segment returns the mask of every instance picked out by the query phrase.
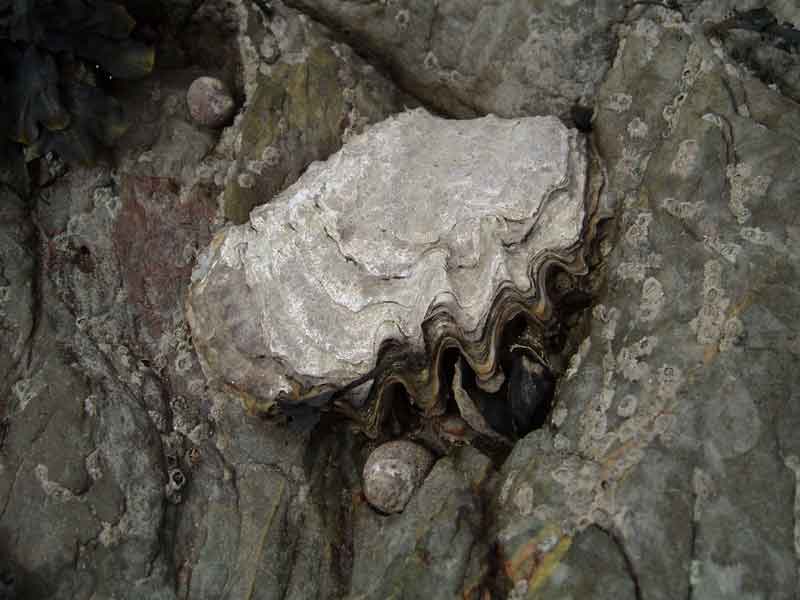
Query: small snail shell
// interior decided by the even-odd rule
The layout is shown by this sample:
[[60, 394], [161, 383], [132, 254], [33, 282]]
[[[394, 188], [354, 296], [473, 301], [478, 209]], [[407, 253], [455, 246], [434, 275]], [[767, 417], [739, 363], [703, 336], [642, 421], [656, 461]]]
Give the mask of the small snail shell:
[[374, 450], [369, 457], [363, 470], [364, 493], [367, 500], [373, 507], [384, 513], [394, 513], [402, 511], [433, 465], [435, 457], [426, 448], [409, 441], [399, 440], [385, 443]]
[[187, 103], [191, 117], [198, 123], [209, 127], [216, 128], [223, 126], [231, 119], [236, 108], [234, 100], [226, 85], [218, 79], [210, 77], [200, 77], [191, 84], [187, 93]]

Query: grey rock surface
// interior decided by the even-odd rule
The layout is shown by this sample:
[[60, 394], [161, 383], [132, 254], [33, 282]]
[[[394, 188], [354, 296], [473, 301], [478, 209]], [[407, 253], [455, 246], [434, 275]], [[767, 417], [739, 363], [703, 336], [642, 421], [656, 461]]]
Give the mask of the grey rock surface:
[[757, 11], [765, 9], [781, 23], [787, 23], [796, 28], [800, 28], [800, 7], [791, 0], [697, 0], [690, 2], [679, 3], [694, 22], [722, 22], [738, 13], [742, 14], [752, 11]]
[[[182, 35], [210, 40], [205, 48], [184, 45], [169, 56], [171, 69], [160, 69], [121, 99], [135, 111], [137, 126], [116, 153], [116, 168], [71, 169], [63, 173], [56, 159], [30, 165], [0, 156], [0, 598], [116, 599], [350, 598], [794, 599], [800, 595], [800, 107], [792, 84], [798, 53], [771, 34], [755, 33], [737, 15], [765, 7], [778, 22], [799, 25], [796, 3], [785, 0], [615, 4], [610, 14], [599, 3], [597, 25], [580, 16], [589, 3], [543, 3], [538, 26], [518, 16], [534, 9], [516, 4], [439, 3], [435, 23], [429, 19], [434, 4], [302, 1], [311, 15], [350, 33], [359, 50], [372, 49], [383, 59], [373, 72], [309, 18], [274, 1], [274, 18], [244, 2], [180, 2], [170, 15], [187, 27], [161, 46], [175, 45]], [[338, 98], [365, 93], [358, 105], [371, 123], [401, 110], [405, 102], [393, 81], [452, 116], [473, 116], [489, 109], [519, 116], [568, 108], [576, 93], [596, 106], [590, 141], [606, 163], [603, 206], [614, 210], [614, 234], [599, 239], [597, 274], [606, 280], [585, 320], [572, 332], [583, 340], [559, 382], [548, 425], [517, 442], [509, 453], [469, 445], [468, 424], [449, 414], [449, 445], [434, 447], [437, 462], [401, 514], [380, 515], [366, 503], [361, 476], [369, 451], [406, 432], [387, 430], [370, 442], [339, 420], [325, 417], [312, 432], [298, 433], [242, 410], [240, 398], [209, 386], [194, 350], [183, 308], [195, 259], [226, 219], [225, 191], [258, 157], [259, 89], [269, 90], [289, 110], [292, 134], [281, 141], [300, 157], [240, 204], [240, 215], [290, 184], [310, 161], [327, 158], [350, 134], [309, 132], [341, 115]], [[246, 106], [242, 117], [217, 135], [193, 126], [183, 99], [193, 78], [206, 72], [222, 78]], [[528, 29], [500, 43], [487, 22], [549, 28], [539, 53], [522, 54]], [[440, 78], [445, 68], [461, 70], [470, 52], [487, 51], [475, 87]], [[607, 49], [587, 62], [570, 58], [580, 44]], [[303, 102], [314, 81], [330, 92], [327, 103]], [[408, 7], [409, 28], [392, 33], [390, 20]], [[563, 65], [547, 66], [561, 31]], [[432, 47], [440, 67], [430, 73], [423, 62]], [[535, 82], [520, 75], [518, 56], [528, 71], [545, 74]], [[414, 24], [430, 24], [430, 44]], [[250, 38], [259, 58], [244, 59]]]
[[438, 110], [460, 118], [492, 113], [505, 117], [532, 115], [556, 115], [569, 120], [574, 105], [592, 105], [595, 92], [610, 64], [616, 44], [614, 27], [625, 15], [624, 3], [608, 0], [591, 0], [584, 2], [485, 2], [478, 0], [415, 1], [401, 2], [341, 2], [334, 0], [288, 0], [290, 4], [342, 33], [353, 46], [377, 56], [385, 63], [403, 87]]
[[560, 388], [553, 416], [554, 434], [538, 437], [535, 468], [520, 443], [505, 466], [499, 501], [528, 518], [509, 520], [508, 553], [522, 552], [521, 530], [565, 541], [592, 523], [613, 532], [629, 561], [629, 572], [643, 598], [731, 598], [754, 597], [793, 598], [798, 594], [796, 519], [796, 434], [787, 434], [787, 424], [796, 422], [798, 373], [797, 213], [793, 201], [800, 181], [787, 164], [797, 164], [797, 105], [741, 68], [715, 43], [675, 12], [650, 8], [632, 23], [600, 93], [595, 123], [596, 143], [608, 166], [608, 194], [619, 202], [619, 239], [607, 260], [607, 290], [593, 310], [591, 329]]
[[800, 26], [800, 8], [796, 3], [779, 0], [768, 3], [732, 1], [724, 2], [704, 2], [691, 13], [692, 20], [701, 23], [708, 36], [723, 43], [727, 55], [747, 70], [770, 86], [796, 101], [800, 98], [800, 61], [797, 56], [800, 51], [800, 36], [797, 31]]
[[200, 454], [190, 478], [186, 499], [180, 507], [175, 534], [174, 561], [178, 567], [177, 588], [179, 597], [211, 599], [220, 598], [324, 598], [344, 596], [347, 590], [348, 546], [342, 532], [350, 520], [351, 493], [347, 490], [358, 481], [357, 467], [347, 460], [347, 432], [309, 440], [308, 436], [297, 436], [283, 427], [267, 426], [261, 420], [243, 418], [239, 404], [231, 399], [221, 399], [214, 412], [216, 436], [199, 448]]
[[239, 0], [231, 8], [238, 17], [238, 42], [245, 98], [245, 108], [229, 134], [234, 140], [234, 161], [225, 176], [226, 184], [222, 203], [225, 217], [237, 223], [245, 223], [251, 209], [266, 202], [291, 183], [315, 160], [323, 160], [339, 149], [345, 140], [365, 127], [417, 103], [346, 45], [336, 41], [323, 27], [277, 0], [269, 3], [270, 11], [264, 11], [255, 3]]
[[[27, 359], [16, 363], [4, 383], [8, 405], [0, 459], [0, 523], [4, 557], [11, 563], [21, 598], [87, 598], [96, 593], [102, 596], [171, 598], [175, 595], [166, 584], [167, 568], [159, 541], [164, 514], [162, 461], [158, 432], [152, 427], [144, 406], [124, 381], [119, 380], [111, 362], [76, 325], [75, 316], [61, 299], [76, 292], [75, 288], [57, 286], [65, 271], [58, 268], [58, 240], [49, 239], [42, 226], [46, 215], [39, 213], [37, 223], [38, 252], [46, 253], [51, 268], [46, 270], [40, 264], [27, 286], [35, 285], [39, 302], [34, 305], [36, 327], [24, 346]], [[68, 254], [76, 259], [66, 270], [75, 270], [69, 284], [79, 284], [92, 259], [75, 247]], [[105, 299], [94, 289], [85, 290], [84, 299], [96, 301], [98, 309]]]
[[591, 598], [595, 600], [629, 599], [634, 600], [643, 596], [631, 576], [626, 557], [618, 544], [609, 533], [597, 527], [590, 527], [577, 535], [571, 541], [569, 549], [560, 561], [553, 567], [552, 572], [542, 583], [535, 579], [531, 582], [525, 582], [515, 587], [509, 597], [525, 597], [526, 590], [535, 589], [535, 597], [548, 600], [568, 597], [577, 598]]
[[479, 496], [471, 486], [468, 479], [450, 457], [438, 461], [418, 491], [402, 513], [386, 516], [379, 515], [365, 503], [357, 507], [354, 514], [353, 533], [354, 554], [350, 598], [478, 598], [484, 589], [483, 583], [489, 569], [488, 561], [490, 550], [487, 539], [483, 534], [485, 516]]
[[[35, 265], [35, 255], [28, 246], [33, 233], [33, 226], [27, 222], [26, 192], [11, 186], [4, 186], [0, 192], [0, 275], [0, 360], [0, 380], [8, 381], [15, 366], [26, 357], [26, 344], [32, 333], [35, 321], [34, 312], [34, 289], [33, 280]], [[0, 400], [0, 412], [6, 404]]]
[[[188, 86], [199, 74], [212, 72], [234, 86], [228, 50], [223, 46], [213, 61], [201, 52], [186, 52], [200, 63], [157, 72], [122, 98], [137, 123], [115, 155], [118, 168], [75, 169], [46, 179], [46, 187], [29, 192], [22, 170], [3, 160], [1, 268], [2, 277], [0, 435], [0, 566], [13, 577], [20, 598], [340, 598], [347, 592], [348, 546], [342, 530], [363, 463], [348, 465], [341, 441], [350, 434], [309, 439], [247, 417], [235, 401], [208, 392], [184, 324], [183, 305], [193, 258], [222, 220], [217, 199], [240, 151], [241, 119], [217, 138], [192, 123], [185, 101]], [[206, 39], [235, 41], [240, 14], [222, 2], [197, 12], [216, 16], [209, 32], [192, 20], [186, 36], [204, 30]], [[301, 17], [296, 14], [281, 21], [298, 58], [313, 43], [300, 34]], [[307, 152], [297, 139], [292, 146], [299, 170], [320, 151], [309, 144]], [[362, 89], [357, 103], [365, 112], [380, 88]], [[346, 62], [328, 63], [328, 75], [347, 74]], [[306, 124], [314, 116], [295, 106]], [[269, 184], [278, 189], [285, 183], [282, 177]], [[336, 93], [345, 93], [332, 78]]]

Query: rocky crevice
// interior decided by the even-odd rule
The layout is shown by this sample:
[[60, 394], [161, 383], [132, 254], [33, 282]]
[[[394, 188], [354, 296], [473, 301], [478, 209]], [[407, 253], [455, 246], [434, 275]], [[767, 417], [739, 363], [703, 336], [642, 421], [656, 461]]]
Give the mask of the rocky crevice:
[[643, 600], [642, 589], [633, 561], [622, 540], [619, 534], [598, 526], [599, 529], [609, 536], [623, 560], [626, 571], [633, 585], [634, 595], [634, 600]]
[[[601, 243], [606, 280], [584, 328], [588, 335], [564, 371], [549, 426], [521, 440], [498, 471], [470, 445], [442, 457], [404, 514], [379, 517], [359, 496], [360, 441], [322, 425], [308, 435], [270, 426], [244, 413], [233, 400], [208, 389], [181, 321], [183, 288], [169, 281], [188, 281], [193, 259], [177, 258], [211, 239], [217, 194], [226, 186], [236, 136], [274, 113], [253, 103], [247, 127], [235, 125], [217, 147], [178, 110], [193, 73], [155, 78], [145, 97], [173, 98], [155, 106], [168, 117], [156, 125], [179, 141], [153, 138], [122, 161], [120, 190], [92, 183], [91, 173], [77, 168], [41, 186], [35, 212], [12, 225], [32, 228], [24, 247], [35, 257], [30, 275], [12, 280], [13, 291], [30, 286], [30, 326], [16, 362], [0, 354], [6, 389], [22, 376], [58, 383], [26, 395], [26, 407], [9, 414], [10, 389], [0, 401], [1, 569], [17, 565], [16, 589], [43, 597], [84, 599], [107, 592], [121, 598], [244, 598], [254, 590], [268, 597], [384, 597], [393, 589], [415, 589], [423, 595], [484, 591], [501, 595], [535, 587], [540, 597], [657, 598], [667, 590], [691, 598], [740, 582], [736, 592], [793, 598], [800, 559], [795, 402], [778, 405], [771, 398], [793, 398], [796, 316], [797, 221], [785, 200], [795, 194], [793, 124], [800, 122], [790, 80], [779, 82], [768, 70], [793, 52], [775, 52], [796, 30], [754, 31], [739, 12], [703, 33], [699, 17], [736, 2], [633, 2], [608, 22], [620, 30], [618, 51], [606, 55], [609, 69], [580, 101], [596, 106], [594, 133], [609, 173], [602, 194], [614, 211], [617, 238]], [[559, 98], [577, 99], [569, 90], [506, 89], [509, 105], [489, 93], [504, 81], [467, 93], [457, 80], [424, 79], [422, 55], [412, 60], [388, 39], [381, 15], [367, 22], [336, 14], [323, 0], [293, 1], [334, 28], [334, 40], [358, 39], [360, 60], [377, 52], [391, 68], [391, 78], [452, 117], [493, 111], [516, 116], [530, 113], [539, 97], [548, 113]], [[682, 502], [659, 492], [661, 483], [682, 490], [695, 452], [722, 460], [704, 465], [714, 493], [707, 498], [693, 489], [691, 523], [675, 516]], [[433, 40], [463, 39], [442, 5], [419, 33], [423, 55], [432, 51]], [[264, 148], [246, 141], [232, 178], [265, 170]], [[299, 15], [260, 4], [290, 26], [280, 50], [289, 53], [315, 41], [287, 47]], [[488, 481], [476, 489], [455, 456], [470, 454]], [[687, 548], [677, 560], [660, 534], [686, 529]], [[277, 571], [260, 570], [247, 558], [271, 547], [287, 550], [282, 558], [261, 557]], [[101, 458], [89, 474], [85, 459], [99, 447], [126, 460], [113, 466]], [[165, 489], [172, 466], [179, 465], [188, 481], [177, 496]], [[0, 268], [15, 264], [17, 239], [1, 238]], [[269, 71], [255, 89], [291, 81], [273, 76], [282, 69], [259, 59], [257, 66]], [[525, 568], [510, 582], [499, 546]], [[576, 15], [565, 21], [588, 37], [595, 26]], [[299, 143], [304, 163], [330, 154]], [[400, 107], [393, 99], [369, 117], [376, 122]], [[47, 488], [81, 498], [56, 505]], [[362, 92], [365, 88], [332, 77], [330, 86]], [[788, 493], [788, 471], [794, 478], [794, 503], [774, 495]], [[320, 65], [308, 63], [302, 90], [310, 96], [309, 78]], [[774, 436], [780, 455], [756, 444]], [[496, 59], [513, 71], [516, 59], [511, 54]], [[135, 246], [159, 222], [165, 230]], [[292, 169], [282, 170], [278, 188], [293, 179]], [[752, 514], [749, 506], [774, 506], [768, 514]], [[260, 542], [246, 532], [261, 527], [267, 532]], [[718, 547], [718, 557], [701, 554], [704, 547]], [[762, 461], [760, 469], [747, 471], [747, 461]], [[204, 175], [184, 176], [203, 164]], [[455, 560], [453, 573], [438, 569]]]

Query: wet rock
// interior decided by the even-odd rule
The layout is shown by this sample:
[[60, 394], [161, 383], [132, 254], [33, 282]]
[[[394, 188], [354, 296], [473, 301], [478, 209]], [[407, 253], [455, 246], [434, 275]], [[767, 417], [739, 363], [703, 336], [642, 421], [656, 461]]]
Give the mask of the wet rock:
[[799, 50], [792, 51], [788, 48], [781, 47], [780, 40], [776, 40], [771, 44], [764, 44], [763, 39], [763, 34], [747, 31], [732, 31], [724, 36], [725, 46], [727, 53], [744, 67], [752, 71], [766, 84], [774, 86], [787, 96], [796, 100], [800, 100], [800, 59], [797, 54], [800, 49], [800, 29], [797, 33], [798, 40], [796, 46]]
[[[118, 95], [127, 112], [136, 116], [136, 127], [131, 127], [115, 149], [116, 164], [121, 172], [131, 175], [172, 180], [188, 193], [194, 186], [202, 186], [209, 195], [218, 195], [223, 185], [222, 177], [227, 170], [230, 159], [225, 134], [228, 129], [216, 130], [197, 124], [191, 116], [186, 98], [191, 83], [208, 70], [193, 66], [157, 71], [134, 87], [125, 89]], [[224, 81], [227, 87], [233, 88], [229, 74], [212, 69], [216, 78]]]
[[625, 16], [624, 4], [610, 0], [592, 0], [588, 2], [509, 2], [488, 5], [480, 0], [432, 2], [426, 0], [397, 3], [344, 3], [333, 0], [289, 0], [289, 4], [305, 11], [342, 34], [354, 47], [378, 56], [396, 75], [402, 86], [437, 109], [456, 117], [465, 118], [491, 113], [506, 117], [549, 114], [571, 120], [571, 107], [577, 103], [592, 104], [596, 90], [610, 64], [616, 44], [613, 26]]
[[365, 598], [374, 599], [396, 597], [449, 599], [456, 597], [477, 600], [487, 593], [489, 547], [482, 533], [484, 515], [479, 498], [474, 493], [465, 476], [449, 457], [437, 461], [427, 478], [401, 514], [381, 515], [365, 503], [355, 507], [353, 530], [353, 559], [351, 583], [348, 598]]
[[251, 590], [258, 589], [258, 597], [270, 599], [337, 598], [346, 595], [346, 579], [352, 550], [349, 541], [351, 501], [360, 482], [360, 474], [348, 458], [353, 435], [343, 431], [317, 434], [313, 439], [293, 432], [285, 427], [265, 424], [263, 420], [245, 415], [236, 401], [219, 397], [214, 411], [216, 436], [199, 448], [202, 458], [194, 467], [184, 495], [175, 535], [175, 561], [178, 567], [178, 596], [210, 600], [222, 597], [235, 598], [247, 597]]
[[800, 99], [800, 59], [798, 55], [800, 48], [800, 11], [796, 8], [791, 9], [782, 2], [769, 2], [765, 5], [752, 7], [736, 2], [720, 2], [717, 6], [707, 3], [701, 6], [692, 14], [693, 18], [702, 23], [707, 36], [724, 47], [728, 56], [768, 85], [795, 100]]
[[[797, 362], [798, 276], [798, 239], [790, 199], [798, 194], [800, 181], [780, 165], [797, 162], [798, 105], [745, 71], [697, 25], [685, 21], [680, 13], [650, 7], [623, 33], [626, 39], [601, 90], [594, 125], [599, 150], [608, 161], [609, 191], [619, 202], [619, 243], [608, 257], [608, 293], [594, 309], [590, 335], [559, 388], [559, 401], [554, 411], [565, 446], [576, 449], [585, 460], [552, 469], [565, 489], [564, 505], [574, 507], [573, 523], [611, 523], [638, 579], [642, 598], [671, 598], [691, 593], [702, 597], [760, 595], [792, 599], [797, 589], [795, 521], [796, 475], [791, 458], [798, 449], [784, 424], [797, 423]], [[752, 511], [752, 506], [771, 506], [770, 511]]]
[[[26, 197], [5, 184], [0, 190], [0, 381], [5, 382], [1, 389], [3, 398], [9, 398], [9, 391], [7, 387], [13, 379], [15, 368], [25, 356], [36, 317], [34, 290], [35, 270], [35, 254], [33, 249], [34, 229], [27, 220], [28, 210]], [[0, 416], [7, 402], [0, 400]]]
[[[241, 389], [231, 395], [208, 389], [181, 312], [195, 253], [210, 240], [217, 223], [216, 196], [227, 184], [232, 215], [272, 196], [315, 158], [324, 158], [367, 120], [341, 121], [339, 98], [349, 97], [376, 122], [397, 108], [392, 84], [371, 96], [370, 66], [331, 41], [323, 52], [307, 33], [323, 29], [280, 3], [242, 15], [213, 0], [194, 15], [216, 15], [204, 31], [220, 27], [256, 52], [246, 66], [247, 129], [231, 125], [218, 138], [192, 122], [184, 99], [187, 86], [206, 69], [156, 77], [124, 100], [141, 115], [115, 172], [102, 168], [49, 174], [31, 201], [22, 162], [0, 159], [0, 569], [12, 565], [17, 598], [188, 598], [525, 598], [796, 598], [797, 588], [800, 451], [798, 232], [796, 213], [799, 113], [790, 84], [795, 57], [770, 33], [743, 22], [722, 32], [731, 12], [769, 11], [777, 23], [798, 23], [796, 2], [735, 0], [664, 3], [675, 10], [634, 2], [618, 22], [619, 48], [599, 91], [592, 92], [596, 114], [576, 111], [607, 164], [603, 205], [614, 209], [618, 235], [598, 239], [608, 283], [592, 308], [585, 339], [560, 378], [546, 425], [491, 459], [469, 444], [489, 421], [503, 422], [511, 440], [515, 425], [508, 412], [492, 418], [476, 409], [504, 384], [538, 390], [530, 366], [479, 382], [464, 361], [452, 373], [452, 390], [469, 393], [475, 413], [430, 415], [450, 436], [449, 455], [438, 461], [400, 513], [380, 514], [364, 501], [360, 468], [364, 438], [326, 414], [311, 432], [298, 432], [241, 411]], [[376, 32], [405, 8], [396, 3], [314, 3], [317, 7], [370, 17], [349, 23], [353, 38], [379, 50], [387, 65], [423, 97], [457, 115], [487, 108], [535, 111], [543, 90], [516, 74], [516, 55], [537, 66], [543, 84], [557, 91], [540, 106], [564, 106], [575, 81], [552, 82], [553, 73], [610, 61], [577, 63], [565, 58], [552, 72], [518, 51], [525, 27], [558, 31], [567, 58], [587, 22], [552, 21], [548, 15], [580, 14], [588, 4], [564, 2], [540, 10], [541, 24], [508, 25], [499, 46], [482, 45], [497, 77], [472, 87], [448, 80], [432, 84], [420, 67], [417, 31], [403, 33], [409, 45], [388, 48]], [[504, 22], [498, 8], [483, 6], [473, 19], [469, 3], [453, 4], [413, 4], [397, 24], [431, 23], [430, 68], [441, 76], [458, 52], [474, 61], [462, 39], [495, 40], [481, 22]], [[271, 114], [279, 114], [277, 149], [301, 157], [269, 172], [277, 154], [257, 145]], [[229, 346], [257, 366], [260, 349], [239, 342], [253, 338], [244, 330]], [[535, 402], [527, 395], [517, 399], [519, 434]], [[205, 57], [226, 65], [229, 49], [205, 49]], [[326, 91], [326, 101], [305, 101], [306, 89]], [[501, 8], [514, 17], [532, 8], [510, 3]], [[0, 574], [0, 598], [12, 588], [5, 571]], [[167, 502], [171, 489], [181, 495], [180, 505]], [[184, 20], [191, 2], [177, 6]]]
[[367, 500], [377, 510], [388, 514], [402, 511], [433, 465], [434, 457], [426, 448], [412, 442], [400, 440], [386, 443], [376, 448], [370, 455], [363, 470], [364, 493]]
[[774, 21], [778, 24], [786, 24], [800, 29], [800, 7], [791, 0], [758, 0], [754, 1], [740, 0], [693, 0], [689, 2], [680, 2], [693, 21], [703, 24], [715, 23], [727, 26], [734, 21], [751, 28], [755, 27], [762, 28]]
[[[134, 175], [124, 167], [112, 175], [106, 167], [59, 173], [28, 201], [24, 211], [10, 213], [15, 204], [6, 203], [4, 214], [12, 218], [8, 236], [0, 238], [0, 257], [13, 257], [12, 268], [1, 264], [3, 276], [11, 285], [10, 298], [20, 301], [0, 330], [15, 337], [1, 349], [12, 353], [2, 378], [0, 462], [0, 553], [20, 566], [17, 586], [20, 597], [87, 599], [93, 597], [174, 599], [170, 559], [160, 540], [169, 520], [165, 499], [166, 469], [159, 431], [171, 426], [163, 404], [166, 391], [199, 393], [204, 386], [191, 382], [191, 358], [179, 362], [183, 295], [197, 241], [209, 232], [216, 206], [205, 212], [207, 196], [189, 185], [181, 202], [181, 173], [173, 179]], [[181, 371], [172, 389], [162, 373]], [[150, 106], [142, 103], [133, 114], [144, 117]], [[16, 314], [24, 307], [31, 316], [28, 323]], [[158, 150], [153, 155], [165, 165], [170, 160]], [[149, 129], [149, 119], [142, 118], [143, 129]], [[127, 151], [138, 154], [135, 143]]]
[[[127, 598], [146, 596], [169, 598], [163, 565], [159, 558], [158, 534], [163, 516], [163, 475], [157, 435], [149, 427], [147, 416], [132, 396], [122, 387], [92, 390], [68, 363], [44, 349], [67, 341], [47, 325], [39, 329], [31, 351], [34, 359], [15, 383], [8, 428], [0, 458], [0, 494], [5, 499], [0, 524], [3, 540], [17, 540], [3, 551], [26, 571], [18, 590], [22, 597], [88, 598], [94, 593]], [[65, 314], [48, 303], [45, 314], [50, 322], [61, 321], [66, 327]]]
[[340, 148], [343, 142], [369, 125], [417, 103], [345, 44], [337, 42], [318, 24], [279, 1], [270, 2], [271, 9], [267, 15], [257, 3], [242, 3], [238, 5], [239, 44], [246, 101], [241, 117], [230, 131], [237, 149], [234, 163], [226, 174], [223, 208], [226, 218], [237, 223], [245, 222], [251, 209], [266, 202], [290, 184], [315, 160], [323, 160]]
[[236, 105], [231, 93], [222, 81], [216, 78], [204, 76], [193, 81], [188, 90], [186, 99], [191, 116], [199, 124], [213, 128], [218, 128], [228, 123], [231, 119], [235, 111]]
[[[185, 328], [183, 302], [195, 254], [218, 224], [216, 198], [238, 148], [235, 131], [223, 130], [220, 138], [192, 122], [184, 95], [197, 71], [196, 67], [159, 72], [122, 96], [137, 124], [117, 150], [117, 169], [74, 170], [54, 176], [31, 202], [20, 192], [0, 205], [0, 285], [9, 288], [0, 309], [0, 555], [23, 566], [16, 584], [22, 597], [83, 599], [98, 597], [170, 599], [176, 596], [199, 598], [243, 597], [256, 587], [263, 598], [343, 597], [348, 564], [337, 556], [348, 538], [337, 529], [347, 514], [337, 502], [320, 500], [329, 483], [340, 448], [330, 442], [320, 469], [303, 469], [308, 436], [286, 434], [242, 413], [240, 406], [209, 395]], [[0, 160], [9, 177], [0, 194], [16, 190], [25, 170]], [[348, 478], [334, 477], [348, 499], [360, 476], [354, 468]], [[373, 88], [357, 87], [363, 115], [370, 112]], [[305, 125], [317, 118], [295, 106]], [[300, 138], [293, 138], [298, 156], [305, 156]], [[277, 185], [284, 186], [291, 178], [284, 174]], [[299, 38], [296, 50], [302, 55], [304, 42]]]
[[608, 533], [596, 527], [592, 527], [580, 533], [567, 545], [562, 542], [556, 542], [556, 554], [564, 553], [563, 557], [554, 566], [547, 576], [536, 576], [517, 585], [512, 592], [511, 597], [523, 597], [533, 592], [543, 600], [554, 600], [566, 597], [581, 598], [591, 598], [595, 600], [638, 600], [641, 596], [637, 589], [638, 583], [630, 569], [627, 558], [620, 547]]
[[[490, 511], [494, 518], [489, 535], [496, 543], [498, 558], [502, 567], [495, 585], [506, 592], [528, 586], [534, 581], [539, 581], [538, 587], [545, 582], [553, 571], [544, 565], [558, 565], [574, 540], [575, 530], [569, 526], [567, 519], [570, 503], [567, 495], [558, 484], [557, 473], [561, 462], [565, 457], [554, 451], [551, 433], [541, 430], [529, 435], [517, 443], [503, 466], [496, 486], [492, 489]], [[573, 492], [580, 493], [584, 484], [577, 477], [573, 483]], [[569, 466], [578, 466], [574, 460]]]

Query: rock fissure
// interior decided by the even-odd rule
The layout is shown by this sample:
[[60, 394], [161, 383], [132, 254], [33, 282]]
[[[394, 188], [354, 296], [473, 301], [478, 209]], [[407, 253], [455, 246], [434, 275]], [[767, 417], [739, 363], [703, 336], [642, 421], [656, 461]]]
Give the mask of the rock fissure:
[[29, 336], [25, 343], [28, 349], [26, 359], [26, 369], [30, 369], [34, 361], [33, 349], [35, 341], [44, 317], [43, 279], [46, 275], [42, 261], [47, 245], [47, 238], [40, 225], [36, 222], [34, 209], [32, 209], [29, 216], [33, 225], [33, 239], [30, 243], [33, 247], [33, 273], [31, 278], [32, 320]]
[[700, 514], [699, 499], [697, 492], [693, 489], [693, 512], [690, 523], [690, 528], [687, 577], [686, 600], [693, 600], [695, 583], [694, 578], [694, 573], [696, 562], [697, 544]]
[[634, 600], [643, 600], [642, 587], [632, 559], [625, 546], [620, 536], [616, 533], [610, 530], [606, 530], [601, 527], [597, 527], [608, 535], [618, 550], [623, 559], [626, 571], [632, 581], [634, 588]]
[[798, 580], [798, 587], [800, 587], [800, 459], [795, 455], [786, 456], [784, 460], [787, 467], [791, 470], [795, 480], [795, 485], [794, 506], [793, 519], [794, 547], [797, 567], [796, 568]]
[[422, 106], [433, 112], [442, 113], [441, 109], [418, 95], [404, 83], [404, 79], [385, 57], [365, 43], [362, 43], [349, 32], [338, 26], [334, 23], [323, 18], [322, 14], [311, 6], [306, 4], [303, 0], [287, 0], [286, 5], [296, 10], [306, 18], [311, 20], [327, 30], [335, 41], [346, 45], [366, 63], [385, 77], [404, 94], [413, 101], [414, 106]]
[[25, 461], [22, 460], [16, 470], [9, 489], [4, 502], [2, 510], [0, 510], [0, 521], [1, 523], [13, 496], [13, 492], [19, 478], [20, 473], [25, 465]]

